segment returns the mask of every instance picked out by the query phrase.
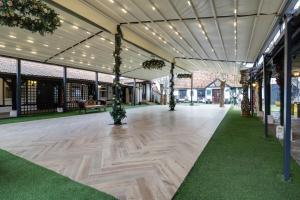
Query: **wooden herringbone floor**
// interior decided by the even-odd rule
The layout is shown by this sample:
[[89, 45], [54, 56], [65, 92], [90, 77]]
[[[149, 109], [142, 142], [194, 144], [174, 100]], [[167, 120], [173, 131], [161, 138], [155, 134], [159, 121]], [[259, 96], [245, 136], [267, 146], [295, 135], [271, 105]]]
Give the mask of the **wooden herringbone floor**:
[[216, 105], [191, 106], [176, 106], [177, 112], [169, 112], [167, 106], [153, 106], [128, 110], [127, 124], [121, 127], [110, 126], [111, 120], [109, 113], [102, 113], [76, 116], [14, 124], [0, 126], [0, 147], [40, 165], [55, 171], [77, 181], [113, 195], [120, 199], [143, 200], [164, 200], [171, 199], [207, 143], [229, 107], [221, 109]]

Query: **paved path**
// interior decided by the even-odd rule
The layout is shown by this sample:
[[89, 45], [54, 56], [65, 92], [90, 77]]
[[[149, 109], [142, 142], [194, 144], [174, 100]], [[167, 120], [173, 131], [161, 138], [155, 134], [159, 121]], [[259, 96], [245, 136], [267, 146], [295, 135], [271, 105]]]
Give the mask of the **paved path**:
[[108, 113], [101, 113], [60, 118], [4, 125], [0, 125], [0, 147], [40, 165], [53, 170], [72, 179], [113, 195], [119, 199], [144, 200], [167, 200], [171, 199], [209, 140], [230, 107], [220, 108], [216, 105], [202, 105], [200, 106], [176, 106], [177, 112], [169, 112], [167, 106], [152, 106], [127, 110], [127, 124], [121, 127], [116, 127], [109, 125], [112, 121]]

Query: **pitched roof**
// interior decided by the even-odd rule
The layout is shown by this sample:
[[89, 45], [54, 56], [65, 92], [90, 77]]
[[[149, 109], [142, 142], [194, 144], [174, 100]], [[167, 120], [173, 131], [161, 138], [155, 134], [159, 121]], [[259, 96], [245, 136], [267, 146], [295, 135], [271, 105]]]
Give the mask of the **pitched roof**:
[[[220, 74], [216, 73], [206, 73], [198, 71], [193, 73], [193, 87], [196, 88], [205, 88], [215, 81], [219, 79], [220, 81]], [[223, 74], [222, 76], [226, 78], [223, 78], [226, 80], [226, 84], [232, 87], [241, 87], [240, 82], [239, 84], [240, 78], [241, 77], [227, 74]], [[176, 78], [175, 81], [175, 87], [176, 89], [185, 88], [190, 88], [191, 86], [191, 80], [189, 79], [180, 79]]]

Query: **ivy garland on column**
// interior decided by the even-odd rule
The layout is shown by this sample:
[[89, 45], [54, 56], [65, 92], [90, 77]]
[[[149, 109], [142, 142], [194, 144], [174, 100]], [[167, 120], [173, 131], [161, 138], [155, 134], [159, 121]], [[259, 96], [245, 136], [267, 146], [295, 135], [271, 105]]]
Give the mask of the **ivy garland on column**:
[[122, 125], [122, 120], [127, 117], [126, 116], [126, 112], [121, 103], [121, 95], [120, 93], [121, 89], [120, 78], [121, 74], [120, 71], [120, 67], [122, 63], [122, 60], [120, 55], [122, 50], [121, 46], [122, 44], [122, 32], [120, 27], [118, 24], [117, 29], [117, 33], [115, 36], [115, 46], [114, 57], [115, 61], [114, 70], [115, 76], [113, 84], [114, 92], [113, 102], [111, 115], [114, 121], [115, 126], [116, 125]]
[[49, 8], [47, 4], [44, 3], [40, 0], [0, 0], [0, 25], [3, 25], [11, 27], [17, 27], [28, 30], [32, 32], [38, 32], [42, 35], [48, 33], [52, 33], [61, 25], [60, 20], [57, 13], [53, 9]]
[[170, 82], [170, 100], [169, 105], [170, 111], [174, 111], [175, 109], [176, 103], [174, 93], [174, 72], [175, 64], [173, 63], [171, 64], [170, 75], [171, 75]]

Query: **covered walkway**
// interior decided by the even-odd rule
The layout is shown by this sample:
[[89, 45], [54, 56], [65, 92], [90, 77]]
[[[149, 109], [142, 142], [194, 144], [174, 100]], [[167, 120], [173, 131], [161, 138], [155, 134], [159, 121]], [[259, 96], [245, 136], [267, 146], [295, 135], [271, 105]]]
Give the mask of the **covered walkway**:
[[[38, 198], [43, 199], [64, 198], [63, 194], [52, 196], [55, 192], [67, 191], [70, 199], [82, 199], [113, 198], [102, 194], [105, 192], [121, 200], [169, 200], [173, 198], [186, 200], [203, 199], [207, 200], [224, 199], [300, 199], [300, 181], [299, 168], [291, 157], [292, 143], [294, 155], [298, 159], [297, 148], [300, 143], [291, 141], [292, 132], [296, 132], [292, 122], [292, 103], [297, 104], [300, 111], [300, 0], [70, 0], [0, 0], [0, 118], [9, 116], [8, 122], [21, 122], [0, 125], [0, 182], [9, 177], [8, 183], [0, 187], [0, 199], [14, 200], [26, 194], [29, 200]], [[269, 125], [273, 120], [270, 110], [276, 106], [280, 107], [277, 112], [278, 130], [276, 135], [283, 144], [273, 138]], [[77, 111], [103, 110], [107, 112], [79, 116]], [[60, 180], [60, 186], [52, 187], [53, 181], [47, 182], [48, 177]], [[240, 110], [232, 110], [228, 104], [238, 105]], [[34, 114], [24, 123], [21, 118]], [[136, 108], [135, 105], [150, 105], [155, 105]], [[273, 90], [274, 84], [278, 90], [276, 95]], [[262, 117], [263, 125], [256, 116]], [[30, 168], [28, 173], [22, 168]], [[76, 197], [78, 190], [83, 192]], [[94, 192], [99, 189], [99, 196]], [[278, 100], [271, 99], [277, 95]]]

